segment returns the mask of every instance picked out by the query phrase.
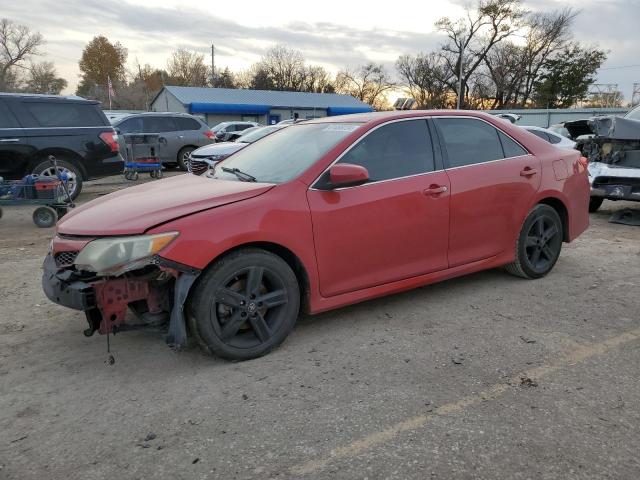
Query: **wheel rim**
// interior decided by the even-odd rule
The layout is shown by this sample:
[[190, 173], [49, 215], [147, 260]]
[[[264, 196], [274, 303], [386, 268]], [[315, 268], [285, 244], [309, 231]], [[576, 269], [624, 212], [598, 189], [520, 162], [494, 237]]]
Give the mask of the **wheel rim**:
[[545, 271], [557, 258], [562, 241], [559, 230], [555, 222], [551, 217], [545, 216], [539, 216], [532, 224], [527, 234], [525, 246], [526, 254], [527, 259], [533, 269], [539, 272]]
[[56, 171], [56, 167], [51, 166], [43, 170], [38, 174], [47, 177], [57, 177], [59, 172], [67, 174], [67, 187], [69, 195], [72, 196], [74, 195], [77, 188], [77, 176], [75, 172], [64, 167], [58, 166]]
[[53, 220], [53, 215], [48, 211], [44, 210], [40, 210], [35, 213], [37, 223], [41, 225], [46, 225], [50, 224]]
[[286, 318], [285, 308], [288, 302], [288, 296], [284, 281], [274, 272], [264, 267], [248, 267], [235, 273], [225, 281], [216, 293], [213, 300], [211, 320], [213, 329], [220, 339], [227, 345], [238, 348], [252, 348], [267, 343], [279, 329]]

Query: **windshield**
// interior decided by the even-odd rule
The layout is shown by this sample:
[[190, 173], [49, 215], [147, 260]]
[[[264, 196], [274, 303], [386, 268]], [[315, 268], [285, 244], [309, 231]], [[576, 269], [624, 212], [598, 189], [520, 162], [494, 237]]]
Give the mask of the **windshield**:
[[286, 182], [296, 177], [308, 168], [342, 140], [359, 127], [360, 123], [318, 123], [293, 125], [279, 130], [263, 139], [244, 148], [220, 163], [219, 167], [215, 169], [214, 178], [229, 180], [238, 180], [238, 176], [229, 170], [237, 169], [247, 176], [255, 177], [256, 181], [268, 183], [281, 183]]
[[217, 124], [211, 128], [212, 131], [216, 131], [220, 130], [224, 128], [230, 124], [230, 122], [222, 122], [218, 124]]
[[626, 114], [625, 117], [634, 120], [640, 120], [640, 105], [638, 106]]
[[250, 131], [241, 135], [237, 140], [237, 142], [246, 143], [252, 143], [281, 128], [282, 127], [253, 127], [253, 129], [247, 129], [252, 131]]

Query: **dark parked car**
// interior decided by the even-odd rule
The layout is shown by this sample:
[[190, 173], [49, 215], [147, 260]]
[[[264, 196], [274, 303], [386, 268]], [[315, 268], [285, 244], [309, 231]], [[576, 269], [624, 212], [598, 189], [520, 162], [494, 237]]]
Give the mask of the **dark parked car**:
[[115, 131], [101, 110], [98, 102], [80, 98], [49, 95], [17, 94], [0, 93], [0, 177], [9, 180], [19, 179], [32, 173], [49, 176], [56, 175], [54, 168], [48, 159], [49, 155], [54, 155], [58, 160], [58, 168], [67, 173], [71, 195], [74, 199], [80, 192], [85, 180], [117, 174], [123, 171], [123, 163]]
[[[176, 164], [183, 170], [187, 169], [186, 163], [192, 151], [202, 146], [212, 143], [214, 139], [214, 135], [206, 124], [200, 119], [189, 114], [145, 112], [146, 113], [133, 114], [112, 120], [114, 126], [119, 134], [142, 133], [150, 133], [159, 134], [167, 141], [160, 149], [160, 156], [163, 163], [168, 164]], [[120, 139], [121, 151], [125, 154], [123, 139]]]

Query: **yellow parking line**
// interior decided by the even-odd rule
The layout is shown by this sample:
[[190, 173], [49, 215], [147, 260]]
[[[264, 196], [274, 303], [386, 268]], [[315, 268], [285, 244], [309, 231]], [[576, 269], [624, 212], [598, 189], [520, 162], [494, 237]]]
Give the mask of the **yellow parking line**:
[[550, 374], [566, 366], [570, 366], [584, 361], [594, 356], [601, 355], [623, 344], [640, 339], [640, 328], [610, 338], [600, 342], [581, 346], [551, 363], [533, 368], [515, 376], [509, 382], [496, 384], [478, 394], [468, 396], [454, 402], [442, 405], [429, 414], [418, 415], [389, 426], [377, 432], [372, 433], [348, 445], [334, 449], [325, 457], [294, 466], [290, 470], [292, 474], [299, 475], [314, 473], [322, 470], [333, 461], [345, 458], [354, 457], [367, 450], [391, 440], [403, 432], [416, 430], [438, 416], [455, 413], [486, 400], [494, 399], [509, 389], [511, 385], [519, 383], [522, 377], [537, 379]]

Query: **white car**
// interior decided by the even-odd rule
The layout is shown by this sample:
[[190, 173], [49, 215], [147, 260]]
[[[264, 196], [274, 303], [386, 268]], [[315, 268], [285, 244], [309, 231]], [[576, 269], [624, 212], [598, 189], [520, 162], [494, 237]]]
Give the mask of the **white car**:
[[557, 133], [556, 132], [546, 128], [534, 126], [520, 126], [525, 129], [531, 133], [556, 146], [560, 148], [575, 149], [576, 147], [576, 142]]

